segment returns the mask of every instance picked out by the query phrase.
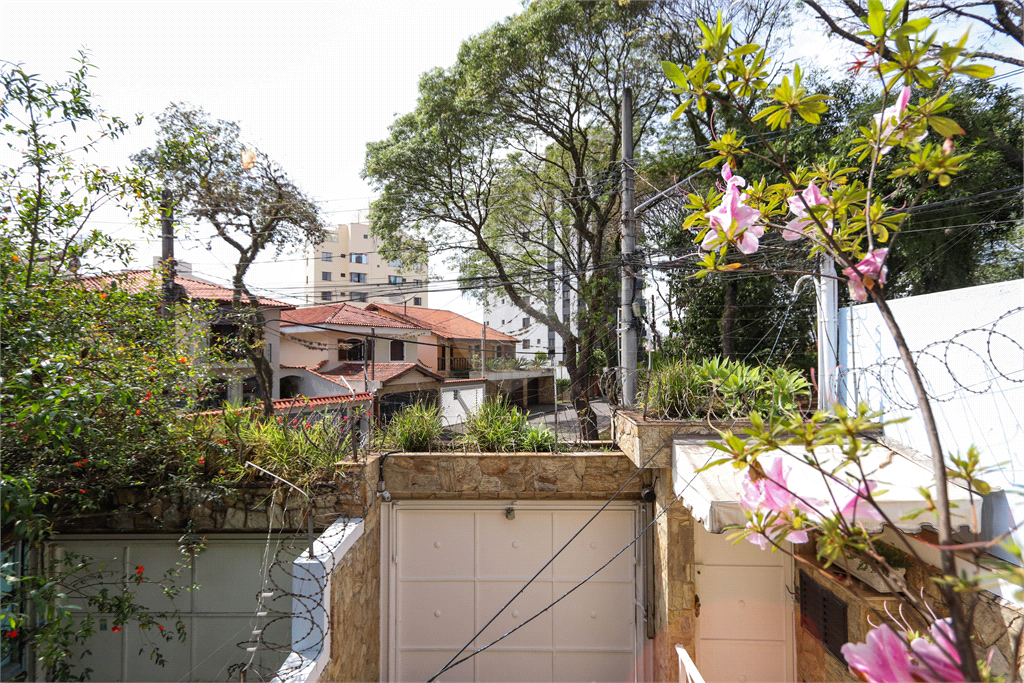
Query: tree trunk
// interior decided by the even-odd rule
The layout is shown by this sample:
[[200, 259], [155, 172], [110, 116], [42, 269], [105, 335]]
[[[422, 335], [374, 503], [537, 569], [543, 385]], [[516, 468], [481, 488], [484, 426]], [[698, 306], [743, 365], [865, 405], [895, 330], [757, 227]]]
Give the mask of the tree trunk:
[[576, 412], [582, 440], [596, 440], [598, 436], [596, 420], [589, 401], [590, 376], [589, 363], [582, 361], [577, 352], [577, 345], [566, 341], [564, 347], [566, 351], [566, 367], [569, 373], [570, 385], [570, 399]]
[[726, 281], [726, 298], [721, 320], [721, 344], [722, 354], [725, 359], [732, 361], [736, 360], [737, 355], [734, 335], [736, 318], [738, 314], [737, 296], [738, 292], [738, 283], [734, 278]]

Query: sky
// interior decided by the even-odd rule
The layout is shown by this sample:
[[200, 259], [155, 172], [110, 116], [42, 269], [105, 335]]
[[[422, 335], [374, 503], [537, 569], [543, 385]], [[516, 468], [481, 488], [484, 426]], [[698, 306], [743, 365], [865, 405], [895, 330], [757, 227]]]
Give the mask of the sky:
[[[0, 0], [0, 59], [18, 62], [49, 80], [63, 76], [80, 48], [87, 48], [96, 67], [92, 90], [108, 113], [130, 118], [139, 113], [146, 115], [143, 125], [115, 144], [105, 146], [96, 162], [117, 166], [127, 164], [128, 155], [155, 143], [155, 115], [171, 102], [184, 102], [203, 107], [214, 117], [240, 122], [244, 140], [279, 162], [304, 191], [322, 204], [328, 223], [345, 223], [365, 217], [374, 192], [360, 177], [367, 142], [385, 139], [392, 118], [415, 108], [419, 75], [428, 70], [453, 64], [462, 41], [523, 8], [520, 0], [377, 0], [373, 2], [143, 1], [98, 2], [94, 1]], [[300, 254], [286, 254], [274, 262], [269, 254], [260, 257], [252, 272], [251, 282], [282, 298], [299, 294], [305, 276]], [[225, 246], [207, 250], [196, 233], [179, 235], [176, 257], [193, 263], [194, 272], [210, 280], [225, 282], [235, 253]], [[824, 39], [819, 25], [809, 21], [795, 29], [788, 57], [809, 61], [827, 54], [848, 54], [848, 45]], [[137, 243], [138, 264], [148, 267], [161, 247], [120, 215], [101, 215], [103, 229]], [[480, 305], [453, 292], [432, 293], [429, 305], [479, 317]], [[453, 274], [438, 260], [430, 265], [434, 279], [450, 278]]]

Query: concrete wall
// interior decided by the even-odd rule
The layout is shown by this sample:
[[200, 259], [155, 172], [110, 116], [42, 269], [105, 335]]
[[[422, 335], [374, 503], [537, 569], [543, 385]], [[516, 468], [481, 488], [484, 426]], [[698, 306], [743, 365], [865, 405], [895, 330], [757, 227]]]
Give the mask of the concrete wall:
[[446, 425], [456, 425], [465, 422], [469, 414], [476, 410], [483, 404], [485, 391], [485, 383], [482, 379], [479, 383], [461, 383], [449, 386], [441, 385], [441, 403], [442, 419]]

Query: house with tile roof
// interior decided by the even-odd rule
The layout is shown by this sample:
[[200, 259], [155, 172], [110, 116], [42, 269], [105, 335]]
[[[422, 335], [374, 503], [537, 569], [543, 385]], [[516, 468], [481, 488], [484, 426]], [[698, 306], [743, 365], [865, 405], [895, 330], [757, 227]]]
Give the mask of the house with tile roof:
[[[486, 325], [451, 311], [393, 304], [371, 303], [366, 309], [408, 324], [424, 328], [428, 333], [419, 338], [420, 362], [449, 379], [487, 378], [486, 397], [504, 397], [523, 408], [539, 404], [553, 404], [555, 393], [554, 368], [549, 366], [532, 367], [517, 360], [516, 349], [521, 340]], [[486, 368], [482, 370], [480, 360], [481, 355], [487, 360]]]
[[[208, 350], [217, 346], [229, 347], [246, 333], [243, 325], [238, 322], [238, 314], [233, 308], [233, 289], [191, 276], [191, 268], [187, 262], [178, 261], [174, 282], [179, 306], [202, 303], [211, 307], [211, 314], [201, 329], [183, 329], [182, 333], [193, 350], [193, 358], [207, 358], [216, 379], [216, 393], [208, 402], [210, 408], [215, 408], [227, 401], [245, 403], [258, 397], [258, 387], [253, 366], [240, 354], [230, 354], [212, 361]], [[264, 297], [250, 298], [243, 296], [243, 303], [254, 310], [263, 319], [265, 352], [274, 370], [273, 400], [280, 398], [279, 377], [281, 359], [280, 326], [282, 312], [294, 308], [291, 304]], [[79, 282], [87, 289], [99, 291], [117, 288], [135, 292], [162, 287], [161, 273], [148, 269], [138, 269], [96, 276], [80, 277]]]

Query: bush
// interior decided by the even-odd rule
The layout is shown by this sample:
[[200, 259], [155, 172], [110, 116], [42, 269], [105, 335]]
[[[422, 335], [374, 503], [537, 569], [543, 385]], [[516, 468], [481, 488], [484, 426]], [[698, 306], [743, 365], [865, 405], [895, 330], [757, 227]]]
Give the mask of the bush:
[[431, 450], [442, 437], [443, 428], [439, 406], [422, 403], [414, 403], [404, 408], [392, 417], [384, 431], [384, 446], [391, 448], [399, 448], [407, 452], [422, 452]]
[[652, 372], [642, 385], [638, 405], [646, 412], [664, 419], [734, 419], [756, 411], [766, 415], [799, 409], [799, 398], [809, 396], [810, 385], [799, 372], [780, 367], [771, 369], [715, 358], [697, 362], [681, 360], [667, 364]]
[[571, 384], [571, 380], [567, 378], [560, 378], [556, 380], [556, 395], [561, 396], [569, 391]]
[[545, 428], [531, 426], [526, 415], [521, 412], [518, 407], [511, 405], [507, 398], [487, 401], [469, 416], [465, 424], [466, 431], [461, 440], [463, 445], [471, 447], [482, 452], [501, 452], [553, 450], [555, 445], [555, 435]]

